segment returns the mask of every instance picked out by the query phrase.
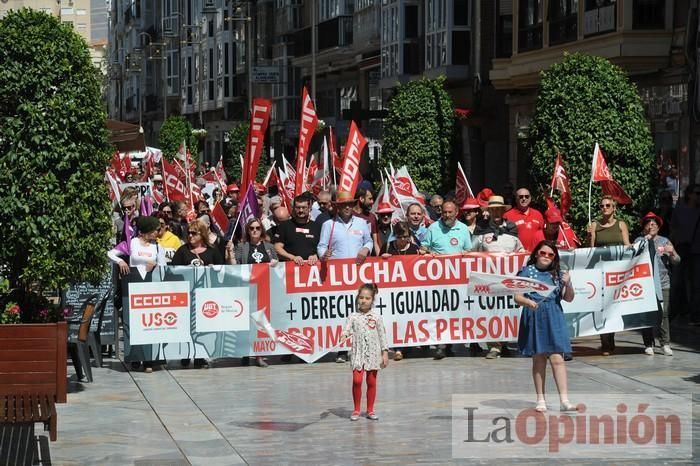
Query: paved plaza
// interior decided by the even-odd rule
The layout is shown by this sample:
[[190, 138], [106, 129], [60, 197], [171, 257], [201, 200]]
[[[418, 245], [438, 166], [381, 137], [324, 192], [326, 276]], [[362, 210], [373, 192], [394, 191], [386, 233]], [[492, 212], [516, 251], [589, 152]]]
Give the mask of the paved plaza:
[[[314, 364], [286, 364], [273, 357], [269, 368], [241, 367], [238, 360], [215, 361], [210, 369], [180, 369], [178, 361], [150, 374], [129, 371], [120, 360], [106, 360], [104, 368], [94, 370], [95, 383], [79, 383], [72, 374], [67, 404], [59, 405], [58, 441], [49, 443], [51, 465], [172, 465], [199, 464], [203, 465], [356, 464], [505, 464], [515, 460], [469, 460], [452, 458], [451, 441], [452, 432], [451, 395], [465, 393], [498, 394], [531, 393], [530, 360], [516, 357], [486, 360], [482, 357], [468, 357], [461, 347], [458, 356], [436, 361], [419, 351], [401, 362], [393, 362], [379, 375], [377, 409], [381, 420], [374, 422], [364, 418], [354, 423], [348, 420], [352, 408], [350, 366], [327, 361]], [[597, 355], [598, 338], [577, 339], [574, 343], [576, 358], [568, 364], [572, 401], [580, 401], [576, 393], [651, 394], [664, 393], [693, 394], [694, 415], [694, 459], [676, 460], [677, 465], [698, 462], [698, 413], [700, 367], [697, 349], [698, 331], [674, 331], [683, 343], [674, 344], [674, 357], [644, 355], [638, 332], [618, 333], [618, 352], [610, 358]], [[547, 389], [549, 401], [557, 400], [554, 384], [548, 371]], [[606, 464], [583, 457], [564, 461], [577, 464]], [[521, 464], [541, 464], [547, 459], [520, 460]], [[645, 464], [661, 464], [660, 459], [649, 460]], [[521, 402], [532, 403], [534, 394]], [[645, 461], [635, 460], [628, 464], [641, 464]]]

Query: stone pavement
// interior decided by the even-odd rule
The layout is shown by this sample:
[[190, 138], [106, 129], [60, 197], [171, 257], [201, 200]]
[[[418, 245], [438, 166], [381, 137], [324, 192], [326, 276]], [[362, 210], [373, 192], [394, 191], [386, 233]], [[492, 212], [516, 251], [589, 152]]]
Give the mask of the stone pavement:
[[[58, 441], [50, 443], [51, 464], [58, 465], [201, 465], [356, 464], [464, 464], [476, 461], [451, 458], [451, 394], [468, 393], [507, 394], [532, 392], [529, 360], [517, 357], [494, 360], [460, 355], [436, 361], [416, 350], [416, 357], [393, 363], [378, 376], [377, 412], [381, 419], [375, 423], [364, 418], [351, 424], [348, 419], [352, 408], [350, 366], [333, 363], [285, 364], [272, 358], [270, 368], [240, 367], [237, 360], [216, 361], [209, 370], [180, 369], [178, 362], [149, 374], [128, 371], [119, 360], [108, 360], [103, 368], [94, 370], [95, 383], [78, 383], [72, 374], [67, 404], [58, 406]], [[618, 334], [618, 353], [608, 358], [597, 355], [598, 338], [578, 339], [574, 344], [577, 358], [568, 364], [571, 399], [577, 401], [576, 394], [593, 393], [645, 394], [664, 393], [692, 394], [695, 410], [700, 399], [700, 360], [695, 345], [674, 345], [674, 357], [643, 355], [640, 335], [634, 331]], [[694, 416], [694, 455], [678, 464], [698, 463], [699, 411]], [[558, 399], [549, 370], [546, 388], [551, 401]], [[565, 462], [579, 464], [603, 464], [583, 457]], [[685, 334], [686, 343], [697, 343], [697, 332]], [[517, 461], [522, 464], [542, 464], [546, 458]], [[481, 461], [485, 464], [504, 464], [505, 460]], [[660, 464], [660, 460], [649, 460], [645, 464]], [[645, 461], [635, 460], [628, 464], [641, 464]], [[534, 395], [523, 401], [531, 404]]]

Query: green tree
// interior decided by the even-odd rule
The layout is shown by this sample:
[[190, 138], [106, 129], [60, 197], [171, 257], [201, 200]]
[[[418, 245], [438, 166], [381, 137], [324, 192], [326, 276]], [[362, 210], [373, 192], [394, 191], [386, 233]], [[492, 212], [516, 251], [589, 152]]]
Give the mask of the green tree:
[[[223, 161], [224, 169], [229, 180], [241, 180], [241, 168], [240, 159], [245, 151], [249, 128], [249, 122], [243, 122], [228, 132], [228, 142], [225, 147], [225, 151]], [[271, 164], [267, 150], [267, 145], [264, 145], [256, 176], [256, 180], [262, 182]]]
[[104, 181], [104, 171], [111, 154], [105, 122], [106, 114], [101, 101], [100, 78], [91, 61], [88, 46], [70, 26], [62, 25], [59, 19], [35, 10], [24, 9], [8, 13], [0, 22], [0, 166], [0, 222], [3, 232], [3, 246], [0, 250], [0, 273], [8, 278], [10, 287], [16, 290], [20, 303], [28, 303], [32, 294], [64, 287], [74, 281], [98, 281], [108, 268], [105, 258], [111, 234], [110, 205]]
[[197, 160], [198, 146], [198, 138], [192, 134], [193, 129], [189, 121], [183, 116], [169, 116], [161, 128], [159, 138], [159, 142], [161, 150], [168, 160], [172, 161], [175, 157], [184, 140], [186, 142], [188, 150], [192, 153], [194, 159]]
[[[531, 174], [540, 185], [549, 185], [556, 155], [561, 152], [570, 180], [572, 205], [567, 218], [580, 234], [584, 234], [588, 219], [588, 192], [594, 146], [597, 141], [605, 155], [605, 159], [613, 177], [634, 201], [633, 206], [619, 206], [617, 216], [625, 220], [632, 229], [638, 224], [638, 212], [651, 205], [655, 189], [653, 144], [640, 97], [635, 86], [621, 69], [604, 58], [580, 54], [565, 54], [563, 60], [543, 73], [535, 111], [529, 130], [529, 140], [532, 157]], [[591, 211], [594, 218], [598, 212], [598, 204], [601, 194], [600, 186], [594, 182]]]
[[444, 86], [445, 78], [443, 76], [436, 79], [422, 79], [397, 85], [396, 92], [389, 104], [388, 115], [384, 123], [384, 142], [380, 164], [385, 168], [391, 162], [396, 169], [405, 164], [408, 168], [418, 189], [429, 193], [443, 192], [454, 187], [454, 170], [449, 170], [455, 163], [451, 157], [454, 126], [454, 105]]

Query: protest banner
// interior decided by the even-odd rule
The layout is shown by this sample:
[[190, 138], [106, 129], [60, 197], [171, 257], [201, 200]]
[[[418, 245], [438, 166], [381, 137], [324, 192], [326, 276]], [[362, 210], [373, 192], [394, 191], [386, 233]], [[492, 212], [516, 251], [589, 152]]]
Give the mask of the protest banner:
[[[210, 358], [289, 354], [293, 352], [307, 362], [313, 362], [329, 352], [350, 344], [340, 338], [347, 317], [354, 312], [357, 289], [361, 283], [374, 282], [379, 288], [374, 308], [382, 315], [390, 347], [517, 340], [521, 310], [511, 294], [505, 295], [503, 290], [489, 294], [469, 292], [470, 275], [478, 272], [481, 286], [489, 286], [489, 275], [495, 284], [502, 283], [504, 275], [510, 277], [509, 285], [522, 291], [524, 284], [513, 278], [527, 261], [527, 254], [507, 254], [470, 253], [463, 256], [399, 256], [387, 258], [370, 258], [359, 266], [352, 260], [334, 260], [311, 266], [297, 266], [292, 263], [197, 267], [160, 267], [147, 274], [132, 272], [126, 280], [140, 282], [139, 293], [167, 296], [189, 290], [189, 304], [178, 307], [177, 326], [185, 320], [184, 311], [188, 306], [189, 334], [151, 330], [154, 345], [149, 345], [142, 318], [128, 309], [133, 296], [124, 296], [125, 341], [130, 342], [132, 332], [138, 335], [139, 346], [124, 345], [127, 360], [161, 357], [176, 359], [193, 356]], [[571, 337], [593, 335], [654, 325], [658, 312], [648, 252], [614, 247], [577, 250], [561, 254], [562, 267], [570, 272], [577, 294], [573, 303], [563, 303]], [[166, 329], [176, 323], [162, 319], [159, 325]], [[122, 288], [133, 294], [133, 282]]]

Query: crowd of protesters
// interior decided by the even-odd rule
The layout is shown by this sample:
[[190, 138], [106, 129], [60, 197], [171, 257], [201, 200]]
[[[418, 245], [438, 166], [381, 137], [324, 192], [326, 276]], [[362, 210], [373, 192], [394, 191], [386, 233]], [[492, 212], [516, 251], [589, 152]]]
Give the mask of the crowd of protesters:
[[[393, 207], [387, 203], [375, 203], [372, 183], [362, 180], [355, 196], [323, 190], [315, 194], [308, 192], [294, 198], [288, 208], [263, 185], [255, 184], [259, 216], [246, 222], [238, 222], [241, 188], [233, 182], [224, 190], [215, 190], [212, 198], [198, 201], [192, 210], [185, 202], [163, 202], [145, 216], [136, 189], [126, 188], [115, 208], [114, 225], [118, 245], [129, 239], [131, 248], [117, 246], [108, 255], [124, 274], [130, 266], [143, 265], [150, 269], [163, 264], [182, 265], [242, 264], [290, 261], [300, 266], [333, 259], [353, 259], [360, 265], [368, 256], [419, 255], [444, 255], [475, 251], [509, 253], [531, 252], [546, 239], [559, 250], [614, 245], [630, 246], [630, 231], [641, 233], [636, 241], [647, 241], [650, 247], [658, 299], [663, 310], [659, 324], [644, 331], [645, 354], [654, 355], [654, 338], [658, 338], [662, 353], [671, 357], [669, 320], [690, 311], [690, 325], [700, 325], [700, 186], [689, 185], [675, 207], [670, 196], [661, 196], [656, 211], [645, 214], [636, 225], [628, 225], [616, 217], [617, 204], [613, 198], [604, 195], [599, 202], [599, 215], [588, 227], [588, 237], [578, 242], [573, 232], [562, 227], [562, 213], [554, 207], [543, 212], [532, 206], [533, 195], [526, 186], [499, 193], [487, 188], [458, 204], [453, 193], [429, 196], [425, 204], [417, 202], [405, 207], [405, 220], [395, 220]], [[219, 203], [230, 220], [228, 231], [221, 231], [212, 220], [212, 207]], [[507, 354], [507, 344], [500, 342], [488, 342], [485, 358], [495, 359]], [[601, 335], [601, 355], [611, 355], [615, 350], [614, 334]], [[434, 349], [433, 358], [441, 359], [452, 354], [451, 348], [442, 345]], [[470, 344], [470, 355], [482, 354], [484, 350], [477, 344]], [[394, 352], [394, 360], [402, 360], [407, 350]], [[334, 356], [338, 362], [346, 362], [346, 356], [341, 353]], [[257, 366], [266, 367], [265, 358], [256, 358]], [[206, 366], [206, 361], [195, 361], [195, 366]]]

